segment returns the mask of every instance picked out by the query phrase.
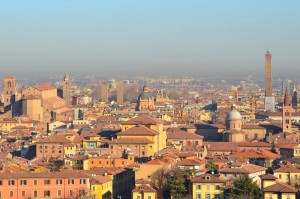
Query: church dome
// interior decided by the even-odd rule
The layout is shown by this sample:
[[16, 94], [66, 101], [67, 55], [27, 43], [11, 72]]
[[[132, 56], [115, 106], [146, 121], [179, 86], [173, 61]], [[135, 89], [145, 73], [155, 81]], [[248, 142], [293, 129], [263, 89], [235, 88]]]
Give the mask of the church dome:
[[240, 120], [242, 119], [239, 111], [236, 110], [236, 106], [234, 103], [231, 108], [231, 111], [227, 112], [226, 116], [226, 120], [228, 121], [235, 120]]
[[148, 92], [143, 92], [138, 96], [138, 100], [151, 100], [151, 97]]
[[139, 102], [141, 100], [151, 100], [152, 99], [149, 93], [149, 91], [147, 87], [145, 86], [143, 87], [143, 91], [138, 97]]

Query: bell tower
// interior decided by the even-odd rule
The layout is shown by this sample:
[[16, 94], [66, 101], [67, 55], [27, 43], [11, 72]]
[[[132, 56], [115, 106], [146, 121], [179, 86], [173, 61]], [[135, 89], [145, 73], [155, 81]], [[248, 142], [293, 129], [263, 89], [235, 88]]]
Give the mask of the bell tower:
[[285, 90], [284, 103], [283, 101], [282, 116], [282, 128], [283, 132], [292, 132], [292, 112], [294, 112], [294, 111], [291, 105], [291, 100], [289, 95], [288, 88]]
[[67, 107], [70, 107], [70, 83], [69, 76], [66, 74], [64, 78], [63, 85], [63, 99], [67, 101], [66, 102]]
[[6, 76], [4, 79], [3, 92], [3, 97], [4, 111], [7, 115], [8, 117], [12, 117], [12, 106], [15, 102], [16, 85], [16, 81], [15, 77], [10, 76]]

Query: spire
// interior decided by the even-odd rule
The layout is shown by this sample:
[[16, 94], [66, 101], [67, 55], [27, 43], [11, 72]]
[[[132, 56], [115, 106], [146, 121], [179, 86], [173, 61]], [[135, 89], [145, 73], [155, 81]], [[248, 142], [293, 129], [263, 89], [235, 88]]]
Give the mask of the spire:
[[284, 99], [284, 106], [291, 106], [291, 102], [288, 90], [288, 87], [286, 87]]
[[67, 73], [66, 73], [64, 77], [64, 81], [68, 81], [69, 79], [69, 77]]

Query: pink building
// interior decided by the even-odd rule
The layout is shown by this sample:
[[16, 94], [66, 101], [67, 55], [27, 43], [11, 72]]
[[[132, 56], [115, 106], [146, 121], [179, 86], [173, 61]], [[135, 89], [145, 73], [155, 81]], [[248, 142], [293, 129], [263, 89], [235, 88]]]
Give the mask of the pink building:
[[84, 174], [80, 172], [72, 171], [73, 172], [39, 173], [4, 173], [0, 175], [0, 197], [5, 199], [10, 198], [14, 199], [33, 198], [43, 198], [47, 197], [52, 198], [74, 198], [81, 195], [86, 195], [89, 191], [90, 185], [89, 180], [89, 176]]

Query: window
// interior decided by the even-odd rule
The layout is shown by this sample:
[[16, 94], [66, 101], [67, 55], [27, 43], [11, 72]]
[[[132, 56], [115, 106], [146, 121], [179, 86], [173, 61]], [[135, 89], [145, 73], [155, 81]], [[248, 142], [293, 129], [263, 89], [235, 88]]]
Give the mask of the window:
[[216, 190], [220, 190], [220, 186], [218, 185], [216, 185], [215, 188]]
[[148, 199], [151, 199], [151, 196], [148, 196]]
[[137, 196], [137, 199], [140, 199], [140, 196]]
[[142, 151], [142, 156], [145, 156], [145, 151]]
[[206, 199], [211, 199], [211, 198], [210, 194], [206, 194]]
[[196, 188], [196, 190], [201, 190], [201, 185], [197, 185]]
[[202, 199], [201, 196], [201, 194], [199, 193], [197, 193], [196, 196], [197, 199]]
[[86, 184], [86, 180], [84, 179], [80, 179], [80, 184]]
[[279, 179], [281, 179], [281, 174], [279, 174]]
[[24, 191], [22, 191], [22, 197], [25, 197], [26, 196], [26, 192]]
[[[0, 185], [3, 185], [3, 183], [1, 179], [0, 181]], [[1, 196], [0, 195], [0, 197], [1, 197]]]
[[57, 179], [56, 182], [56, 184], [62, 184], [62, 179]]
[[68, 184], [74, 184], [74, 179], [68, 179]]
[[27, 185], [27, 180], [21, 180], [20, 183], [22, 185]]
[[74, 194], [73, 190], [69, 190], [69, 196], [73, 196]]
[[38, 193], [35, 189], [34, 193], [34, 197], [38, 197]]
[[210, 185], [207, 185], [206, 188], [206, 190], [210, 190]]
[[10, 197], [13, 197], [14, 196], [14, 192], [12, 191], [10, 191]]
[[79, 196], [84, 196], [85, 194], [85, 190], [80, 189], [79, 192]]
[[61, 196], [61, 190], [57, 190], [57, 196]]
[[9, 180], [8, 183], [8, 185], [15, 185], [15, 181], [13, 180]]
[[44, 193], [44, 197], [50, 197], [50, 190], [45, 190]]
[[44, 184], [47, 185], [51, 184], [50, 183], [50, 180], [46, 179], [48, 180], [44, 180]]
[[34, 181], [34, 185], [37, 185], [37, 180], [35, 179]]

